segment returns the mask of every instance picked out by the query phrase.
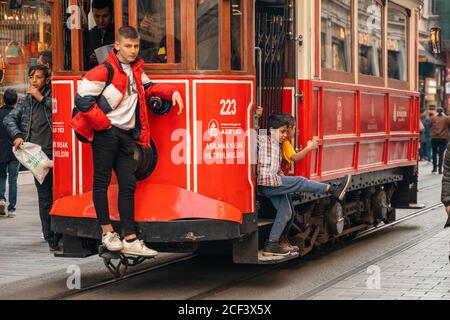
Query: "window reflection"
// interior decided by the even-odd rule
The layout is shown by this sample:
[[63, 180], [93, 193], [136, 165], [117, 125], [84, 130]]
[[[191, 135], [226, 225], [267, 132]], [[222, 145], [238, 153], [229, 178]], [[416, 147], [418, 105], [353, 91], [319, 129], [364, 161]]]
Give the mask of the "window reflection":
[[217, 70], [219, 67], [219, 31], [218, 0], [197, 0], [196, 16], [197, 38], [197, 68], [201, 70]]
[[241, 62], [242, 52], [241, 43], [242, 39], [241, 28], [241, 21], [243, 14], [241, 4], [241, 0], [232, 0], [231, 3], [231, 9], [230, 7], [231, 13], [231, 70], [241, 70]]
[[0, 2], [0, 93], [3, 93], [8, 87], [16, 90], [20, 96], [24, 95], [29, 85], [27, 71], [30, 66], [36, 64], [42, 52], [47, 50], [51, 53], [51, 25], [50, 6], [47, 1], [39, 0], [28, 3], [30, 4], [14, 10], [9, 9], [6, 1]]
[[351, 17], [351, 0], [322, 0], [322, 11], [321, 15], [322, 19], [321, 23], [322, 31], [321, 35], [322, 51], [322, 67], [335, 70], [347, 72], [352, 72], [351, 62], [352, 26]]
[[406, 16], [400, 11], [389, 7], [388, 24], [387, 44], [388, 56], [388, 78], [404, 81], [407, 81], [407, 76], [406, 63], [407, 59], [406, 38]]
[[378, 4], [375, 0], [359, 0], [358, 27], [359, 32], [358, 36], [359, 48], [359, 70], [361, 74], [379, 77], [383, 76], [382, 67], [382, 33], [381, 29], [382, 13], [382, 6]]
[[[174, 57], [174, 63], [181, 63], [181, 48], [180, 35], [181, 31], [180, 18], [180, 0], [174, 0], [174, 10], [173, 14], [174, 20], [170, 19], [171, 15], [167, 11], [167, 0], [155, 0], [151, 1], [145, 0], [138, 0], [138, 27], [141, 37], [141, 56], [145, 62], [154, 63], [169, 63], [168, 58], [171, 53]], [[167, 34], [167, 23], [174, 23], [175, 34]], [[171, 47], [174, 52], [169, 52]], [[168, 43], [172, 41], [170, 45]]]
[[87, 6], [84, 7], [83, 13], [87, 15], [88, 27], [88, 31], [85, 33], [87, 41], [85, 43], [87, 49], [85, 52], [85, 65], [90, 69], [103, 62], [109, 54], [110, 50], [113, 46], [115, 39], [113, 0], [93, 0], [90, 8], [87, 0]]

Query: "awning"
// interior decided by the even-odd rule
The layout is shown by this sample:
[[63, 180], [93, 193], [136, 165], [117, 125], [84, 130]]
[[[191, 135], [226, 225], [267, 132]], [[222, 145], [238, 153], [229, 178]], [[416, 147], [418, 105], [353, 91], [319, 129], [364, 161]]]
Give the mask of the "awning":
[[425, 49], [423, 45], [419, 43], [419, 62], [422, 63], [429, 63], [442, 66], [443, 66], [447, 65], [439, 59], [439, 58], [435, 56], [427, 50]]

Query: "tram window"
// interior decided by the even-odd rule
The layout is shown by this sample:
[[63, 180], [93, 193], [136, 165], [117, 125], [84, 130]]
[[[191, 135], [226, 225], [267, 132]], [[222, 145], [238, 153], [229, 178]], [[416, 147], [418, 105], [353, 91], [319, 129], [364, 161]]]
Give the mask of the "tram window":
[[67, 21], [71, 21], [71, 13], [67, 12], [67, 8], [71, 5], [69, 0], [63, 0], [62, 12], [63, 20], [67, 22], [63, 24], [62, 38], [63, 52], [63, 57], [62, 66], [63, 70], [69, 71], [72, 70], [72, 41], [71, 30]]
[[[155, 0], [151, 1], [145, 0], [138, 0], [138, 27], [141, 37], [141, 47], [140, 54], [146, 63], [155, 63], [159, 64], [170, 63], [181, 63], [181, 47], [180, 36], [181, 32], [180, 13], [180, 0]], [[173, 12], [167, 12], [169, 2], [173, 2]], [[171, 28], [175, 31], [170, 32]], [[167, 41], [173, 41], [171, 44]]]
[[351, 0], [322, 0], [321, 26], [322, 28], [322, 42], [323, 46], [321, 59], [323, 68], [325, 68], [339, 71], [350, 72], [352, 71], [351, 59], [352, 37], [352, 11]]
[[241, 62], [242, 52], [242, 48], [241, 44], [242, 36], [241, 21], [243, 13], [242, 12], [241, 0], [232, 0], [231, 3], [231, 63], [231, 70], [241, 70], [242, 66]]
[[383, 77], [382, 58], [382, 30], [381, 26], [382, 20], [382, 7], [376, 0], [359, 0], [358, 27], [359, 33], [358, 37], [359, 47], [359, 70], [361, 74], [379, 77]]
[[407, 30], [406, 21], [407, 23], [406, 16], [403, 12], [393, 8], [389, 8], [388, 21], [387, 47], [388, 51], [388, 78], [404, 81], [407, 81], [407, 76], [406, 63], [407, 59], [406, 34]]
[[85, 52], [85, 66], [90, 69], [103, 62], [107, 57], [115, 41], [114, 17], [113, 4], [113, 0], [93, 0], [90, 10], [87, 7], [88, 17], [88, 29], [85, 33], [85, 46], [87, 49]]
[[197, 69], [202, 70], [217, 70], [219, 67], [219, 0], [197, 0], [196, 13], [197, 50]]

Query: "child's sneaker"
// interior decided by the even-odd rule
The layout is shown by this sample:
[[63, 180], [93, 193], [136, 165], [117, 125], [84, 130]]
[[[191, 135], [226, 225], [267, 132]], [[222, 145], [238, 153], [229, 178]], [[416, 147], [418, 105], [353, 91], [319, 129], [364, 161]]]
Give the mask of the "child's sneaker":
[[3, 216], [6, 214], [5, 211], [6, 205], [6, 201], [2, 199], [1, 201], [0, 199], [0, 215]]
[[122, 240], [121, 242], [120, 237], [117, 233], [113, 232], [108, 232], [102, 236], [102, 244], [110, 251], [115, 252], [120, 251], [123, 249]]
[[9, 210], [8, 213], [8, 218], [15, 218], [16, 216], [16, 210]]
[[280, 243], [276, 242], [267, 241], [263, 251], [263, 256], [269, 256], [267, 257], [274, 256], [287, 256], [290, 254], [290, 250], [285, 247], [283, 247]]
[[279, 244], [287, 249], [292, 252], [299, 252], [299, 247], [291, 244], [288, 238], [289, 237], [282, 235], [280, 238]]
[[332, 185], [329, 192], [331, 194], [337, 199], [340, 201], [344, 200], [346, 192], [350, 185], [352, 176], [351, 174], [348, 174], [339, 185]]
[[149, 248], [145, 245], [144, 241], [136, 239], [135, 241], [130, 243], [126, 240], [122, 240], [123, 248], [120, 252], [126, 255], [136, 256], [149, 257], [154, 257], [158, 255], [158, 252], [154, 250]]

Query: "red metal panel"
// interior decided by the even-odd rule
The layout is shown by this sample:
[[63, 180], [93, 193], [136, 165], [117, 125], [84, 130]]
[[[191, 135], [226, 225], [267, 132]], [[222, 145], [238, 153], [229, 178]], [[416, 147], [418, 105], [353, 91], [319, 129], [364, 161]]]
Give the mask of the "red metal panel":
[[74, 81], [68, 80], [62, 81], [54, 80], [52, 84], [53, 100], [53, 114], [52, 118], [53, 124], [53, 138], [54, 166], [54, 199], [73, 194], [76, 192], [76, 168], [74, 165], [74, 157], [76, 150], [75, 141], [72, 135], [72, 130], [68, 124], [71, 118], [72, 108], [74, 98], [73, 94], [74, 90]]
[[408, 152], [409, 148], [409, 139], [405, 139], [407, 140], [391, 141], [389, 143], [389, 151], [390, 149], [389, 158], [389, 162], [395, 162], [405, 160], [409, 160]]
[[312, 135], [316, 137], [319, 135], [318, 128], [318, 113], [319, 109], [320, 93], [319, 89], [314, 89], [313, 92], [313, 98], [311, 107], [312, 119]]
[[[174, 108], [167, 116], [148, 115], [151, 125], [151, 134], [156, 144], [158, 153], [158, 164], [152, 176], [138, 186], [136, 193], [136, 203], [137, 213], [145, 216], [149, 201], [163, 196], [166, 202], [177, 197], [185, 197], [172, 202], [178, 203], [182, 202], [184, 206], [192, 201], [207, 201], [193, 210], [185, 210], [184, 218], [206, 218], [217, 219], [221, 218], [214, 211], [202, 212], [210, 199], [212, 206], [223, 206], [221, 200], [228, 206], [235, 208], [240, 214], [254, 212], [255, 206], [255, 185], [251, 163], [249, 132], [253, 105], [254, 85], [254, 77], [245, 76], [241, 77], [193, 77], [171, 76], [169, 77], [151, 77], [156, 82], [166, 82], [176, 87], [181, 93], [185, 101], [185, 110], [182, 116], [177, 116], [178, 109]], [[76, 76], [54, 77], [55, 116], [53, 120], [61, 122], [64, 127], [64, 134], [55, 135], [54, 141], [61, 148], [70, 145], [69, 159], [55, 159], [55, 200], [69, 195], [76, 202], [72, 195], [80, 193], [85, 197], [87, 193], [92, 190], [92, 162], [91, 145], [81, 144], [73, 138], [69, 123], [76, 90], [76, 83], [81, 78]], [[228, 159], [233, 152], [237, 164], [214, 164], [203, 162], [193, 162], [194, 146], [197, 146], [198, 156], [204, 160], [203, 156], [221, 154]], [[233, 130], [239, 130], [241, 141], [223, 139], [224, 145], [211, 148], [211, 143], [219, 142], [217, 137], [213, 138], [214, 128], [210, 125], [217, 120], [216, 132], [222, 136], [232, 136]], [[171, 186], [171, 190], [186, 189], [187, 193], [177, 192], [165, 195], [161, 188], [148, 187], [151, 186]], [[117, 199], [110, 198], [111, 209], [116, 211]], [[82, 216], [84, 211], [70, 210], [72, 216]], [[165, 215], [162, 212], [158, 219], [170, 219], [172, 212]], [[194, 123], [197, 129], [198, 142], [193, 140]], [[193, 196], [194, 190], [201, 194], [197, 197]], [[114, 179], [111, 188], [116, 188]], [[224, 219], [237, 220], [225, 216]], [[67, 88], [66, 82], [73, 86]], [[203, 126], [195, 121], [202, 121]], [[87, 207], [92, 208], [92, 202]], [[206, 132], [209, 136], [202, 136]], [[73, 173], [69, 178], [68, 173]]]
[[334, 91], [324, 90], [324, 111], [322, 119], [323, 123], [324, 133], [323, 131], [324, 136], [346, 134], [352, 134], [356, 133], [355, 122], [355, 94], [348, 92]]
[[410, 101], [411, 100], [409, 97], [403, 98], [404, 97], [391, 96], [390, 103], [390, 131], [397, 131], [406, 132], [410, 131], [411, 112]]
[[373, 133], [386, 132], [385, 121], [385, 96], [377, 94], [361, 93], [361, 115], [360, 128], [362, 134]]
[[[196, 217], [199, 218], [224, 220], [242, 223], [242, 216], [241, 211], [227, 203], [219, 201], [179, 188], [173, 186], [153, 184], [147, 180], [138, 184], [135, 196], [136, 200], [135, 215], [135, 221], [140, 222], [166, 221]], [[96, 218], [95, 209], [92, 204], [92, 191], [81, 195], [65, 197], [57, 200], [52, 209], [51, 214], [60, 216], [69, 217], [77, 216], [83, 218]], [[108, 199], [110, 210], [110, 216], [113, 221], [120, 221], [117, 199], [118, 197], [118, 185], [112, 185], [108, 191]]]
[[383, 163], [384, 141], [378, 141], [380, 142], [361, 143], [359, 150], [359, 161], [358, 165], [360, 166], [382, 165]]
[[[186, 79], [186, 82], [174, 82], [168, 83], [180, 92], [185, 103], [185, 109], [182, 114], [178, 117], [178, 106], [172, 110], [169, 114], [161, 116], [157, 115], [149, 111], [150, 135], [155, 143], [158, 154], [158, 162], [154, 172], [149, 179], [151, 183], [173, 185], [181, 188], [190, 189], [190, 183], [187, 179], [187, 167], [190, 160], [188, 157], [188, 130], [186, 121], [191, 112], [190, 107], [190, 103], [186, 100], [188, 97], [189, 83]], [[155, 82], [165, 82], [159, 79], [152, 77]]]
[[[233, 205], [243, 212], [252, 212], [253, 202], [253, 192], [248, 170], [248, 142], [246, 133], [250, 128], [247, 122], [249, 109], [252, 108], [253, 81], [224, 81], [210, 82], [204, 79], [193, 83], [194, 115], [194, 122], [196, 120], [197, 140], [194, 136], [194, 168], [198, 174], [194, 174], [194, 190], [203, 195], [229, 203]], [[195, 150], [197, 155], [195, 160]]]
[[282, 112], [284, 113], [293, 114], [294, 103], [293, 99], [294, 99], [293, 95], [295, 90], [295, 88], [289, 87], [285, 87], [283, 91], [282, 100]]
[[339, 171], [344, 172], [348, 170], [353, 168], [354, 154], [354, 150], [355, 144], [344, 144], [346, 145], [326, 146], [323, 149], [322, 175], [326, 175], [331, 172], [335, 171]]

